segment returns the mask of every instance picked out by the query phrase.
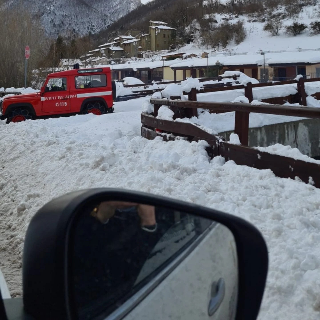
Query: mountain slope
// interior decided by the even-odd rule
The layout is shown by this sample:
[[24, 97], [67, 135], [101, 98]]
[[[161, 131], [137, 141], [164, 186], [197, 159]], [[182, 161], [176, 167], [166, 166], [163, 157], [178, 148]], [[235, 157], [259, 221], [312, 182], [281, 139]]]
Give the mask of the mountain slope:
[[45, 1], [37, 0], [14, 1], [8, 0], [1, 3], [0, 10], [6, 7], [12, 8], [16, 6], [24, 6], [31, 12], [33, 16], [40, 18], [41, 21], [48, 35], [55, 37], [59, 35], [69, 35], [74, 34], [82, 36], [92, 33], [96, 33], [103, 29], [105, 29], [111, 24], [134, 9], [141, 5], [141, 0], [67, 0], [49, 0]]

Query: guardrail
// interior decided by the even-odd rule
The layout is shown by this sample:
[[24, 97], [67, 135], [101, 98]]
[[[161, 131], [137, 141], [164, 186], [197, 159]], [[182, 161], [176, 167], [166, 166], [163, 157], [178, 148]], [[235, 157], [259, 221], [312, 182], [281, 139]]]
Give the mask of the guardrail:
[[[249, 103], [233, 103], [197, 102], [197, 93], [205, 91], [203, 90], [198, 91], [194, 88], [188, 94], [188, 101], [184, 101], [173, 99], [151, 99], [150, 101], [154, 106], [154, 110], [153, 114], [141, 113], [141, 119], [142, 125], [141, 132], [142, 136], [149, 139], [153, 139], [158, 135], [162, 136], [165, 140], [173, 139], [177, 136], [183, 137], [190, 141], [206, 140], [210, 146], [207, 149], [208, 154], [212, 157], [220, 155], [227, 160], [231, 160], [240, 165], [245, 165], [260, 169], [271, 169], [275, 175], [285, 178], [293, 178], [298, 177], [303, 181], [307, 183], [311, 183], [320, 189], [320, 165], [313, 163], [303, 161], [259, 151], [248, 147], [249, 119], [250, 112], [265, 114], [269, 114], [310, 118], [320, 118], [320, 109], [302, 106], [298, 107], [293, 106], [273, 105], [253, 105]], [[241, 146], [231, 144], [226, 142], [220, 137], [212, 135], [193, 124], [181, 122], [158, 119], [157, 117], [159, 108], [163, 105], [168, 106], [174, 113], [173, 119], [196, 116], [198, 108], [205, 109], [211, 112], [217, 113], [224, 112], [235, 112], [235, 118], [234, 131], [239, 137]], [[301, 103], [306, 103], [306, 95], [304, 87], [304, 82], [320, 81], [320, 79], [301, 79], [298, 81], [287, 81], [281, 84], [297, 83], [298, 99]], [[245, 89], [245, 94], [249, 101], [252, 100], [252, 88], [257, 87], [264, 87], [265, 84], [252, 85], [248, 84], [246, 87], [240, 86]], [[268, 84], [266, 86], [279, 85], [279, 83], [274, 84]]]

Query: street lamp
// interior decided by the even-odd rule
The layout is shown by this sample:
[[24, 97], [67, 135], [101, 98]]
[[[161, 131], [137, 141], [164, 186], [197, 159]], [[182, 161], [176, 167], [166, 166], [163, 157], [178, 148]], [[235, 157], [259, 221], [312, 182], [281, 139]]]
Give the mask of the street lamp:
[[219, 77], [220, 68], [222, 65], [223, 64], [218, 61], [220, 60], [217, 60], [216, 63], [216, 65], [218, 69], [218, 75]]
[[206, 75], [208, 78], [208, 61], [209, 53], [208, 52], [204, 52], [204, 56], [207, 60], [207, 66]]
[[163, 65], [162, 69], [163, 73], [163, 83], [165, 79], [164, 78], [164, 65], [165, 59], [166, 58], [162, 57]]
[[265, 52], [263, 51], [259, 52], [261, 53], [261, 56], [262, 54], [264, 58], [264, 62], [263, 75], [262, 81], [265, 82], [266, 82], [266, 75], [265, 60]]

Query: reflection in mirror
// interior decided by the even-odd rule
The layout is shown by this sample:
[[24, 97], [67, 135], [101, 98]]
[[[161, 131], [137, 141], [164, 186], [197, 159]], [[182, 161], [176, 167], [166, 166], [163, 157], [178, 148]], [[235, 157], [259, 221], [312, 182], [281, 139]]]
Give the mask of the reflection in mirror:
[[[192, 272], [196, 269], [203, 269], [203, 274], [195, 276], [189, 274], [178, 283], [174, 287], [183, 290], [184, 283], [200, 281], [199, 277], [205, 278], [202, 285], [204, 292], [199, 292], [207, 309], [199, 312], [205, 311], [208, 319], [210, 314], [225, 314], [224, 319], [233, 319], [235, 313], [237, 286], [237, 258], [233, 236], [228, 229], [208, 219], [192, 215], [169, 208], [152, 206], [139, 203], [112, 201], [106, 201], [89, 205], [81, 213], [77, 219], [71, 241], [70, 273], [71, 283], [71, 298], [77, 319], [104, 319], [109, 315], [125, 308], [122, 312], [130, 316], [130, 311], [153, 290], [152, 295], [156, 294], [156, 288], [159, 284], [163, 287], [172, 271], [177, 270], [183, 266]], [[134, 312], [142, 312], [131, 319], [143, 317], [143, 301]], [[168, 288], [162, 288], [162, 296], [174, 282], [172, 278], [168, 283]], [[161, 304], [159, 298], [155, 297], [156, 305]], [[205, 266], [197, 265], [201, 259]], [[191, 287], [200, 283], [191, 283]], [[212, 316], [210, 319], [219, 319]], [[213, 256], [218, 247], [218, 252]], [[183, 275], [183, 269], [179, 276]], [[148, 287], [149, 291], [144, 289]]]

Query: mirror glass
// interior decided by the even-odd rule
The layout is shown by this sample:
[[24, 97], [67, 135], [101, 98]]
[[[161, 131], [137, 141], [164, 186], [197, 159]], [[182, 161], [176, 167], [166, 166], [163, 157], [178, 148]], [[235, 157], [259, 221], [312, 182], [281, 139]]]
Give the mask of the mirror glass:
[[89, 204], [77, 217], [71, 235], [69, 266], [70, 299], [75, 319], [121, 319], [149, 319], [152, 313], [152, 319], [181, 318], [181, 314], [185, 314], [184, 319], [235, 319], [238, 282], [238, 266], [235, 241], [231, 232], [225, 227], [211, 220], [167, 207], [157, 207], [138, 203], [115, 201], [102, 201], [98, 203]]

